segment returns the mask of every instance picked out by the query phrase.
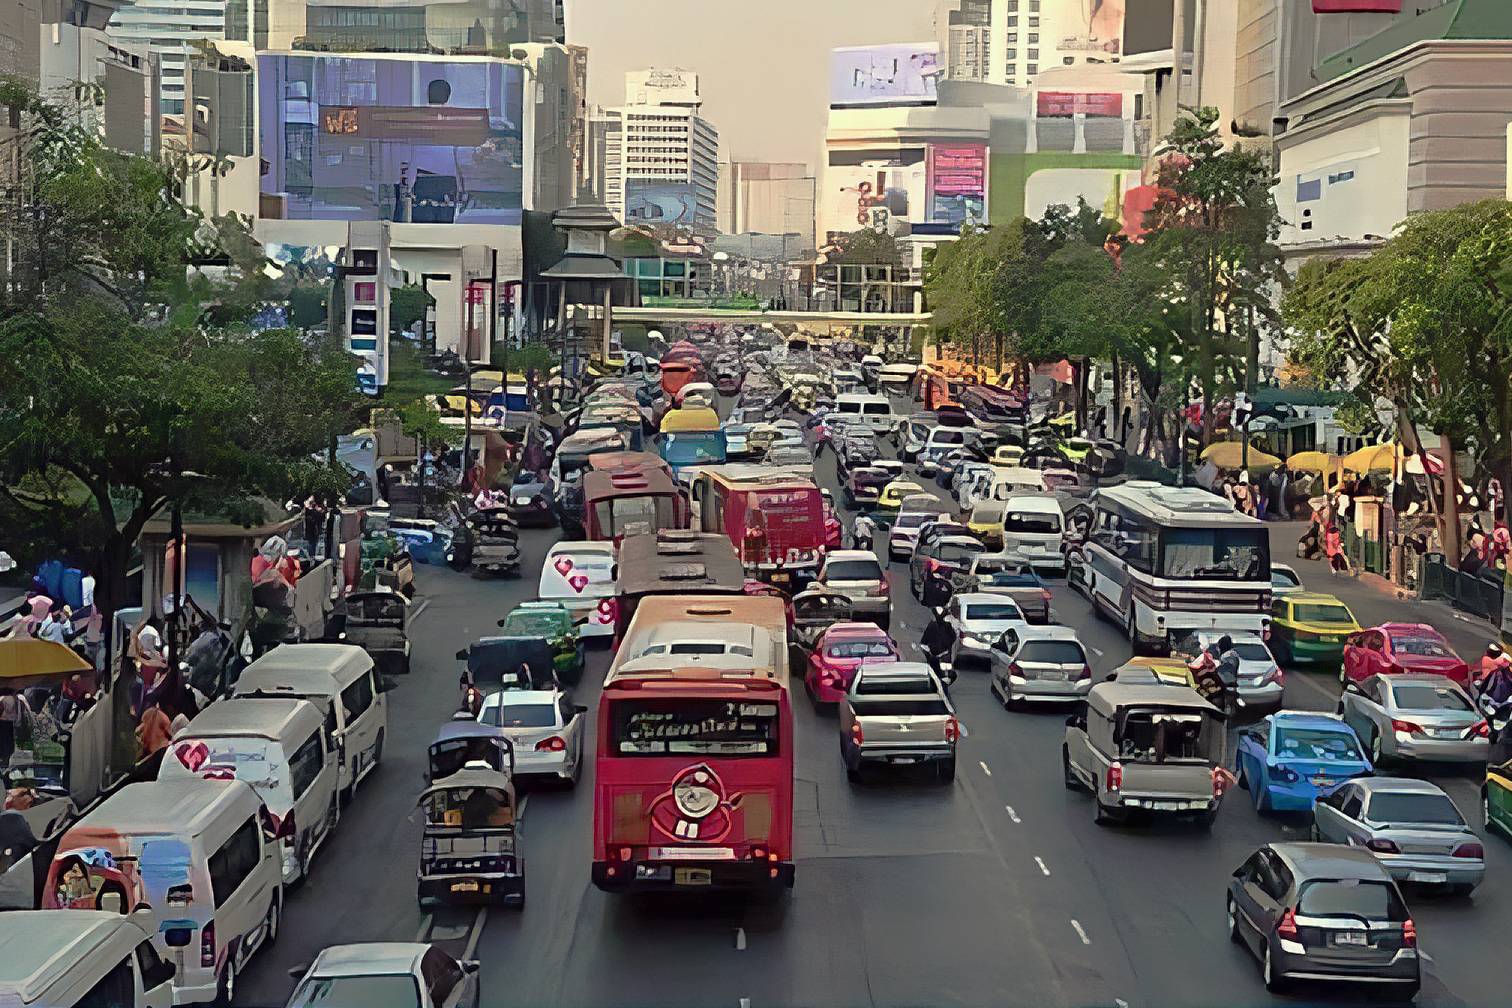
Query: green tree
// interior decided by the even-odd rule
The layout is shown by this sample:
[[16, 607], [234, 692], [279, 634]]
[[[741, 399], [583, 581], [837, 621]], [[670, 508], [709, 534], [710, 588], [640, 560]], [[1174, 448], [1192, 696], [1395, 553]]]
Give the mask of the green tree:
[[209, 220], [179, 201], [171, 167], [106, 149], [65, 110], [9, 85], [0, 94], [20, 122], [24, 199], [1, 220], [16, 256], [0, 330], [0, 509], [36, 546], [68, 550], [96, 568], [98, 602], [108, 614], [124, 599], [128, 561], [143, 526], [173, 498], [191, 507], [245, 513], [256, 494], [279, 500], [308, 493], [338, 494], [346, 479], [322, 459], [338, 433], [349, 428], [356, 402], [355, 361], [333, 340], [309, 340], [292, 330], [253, 333], [247, 319], [269, 291], [261, 250], [241, 219]]
[[328, 299], [329, 291], [328, 287], [305, 284], [298, 284], [291, 289], [288, 296], [289, 306], [289, 321], [291, 325], [300, 328], [319, 328], [325, 326], [328, 320]]
[[896, 239], [892, 235], [870, 229], [863, 229], [836, 238], [834, 243], [838, 249], [827, 256], [830, 263], [868, 264], [898, 266], [902, 264], [902, 251]]
[[414, 324], [424, 318], [428, 307], [436, 302], [421, 285], [407, 285], [393, 290], [390, 295], [390, 331], [399, 332], [409, 331]]

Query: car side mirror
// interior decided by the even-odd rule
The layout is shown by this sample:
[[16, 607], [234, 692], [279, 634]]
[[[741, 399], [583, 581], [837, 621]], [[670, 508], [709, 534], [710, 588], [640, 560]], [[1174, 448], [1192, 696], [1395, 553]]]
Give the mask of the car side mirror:
[[506, 618], [500, 618], [496, 623], [496, 627], [503, 628], [506, 624], [507, 620], [507, 616]]
[[587, 714], [588, 708], [583, 705], [574, 705], [572, 709], [577, 714]]
[[469, 658], [470, 648], [465, 648], [456, 652], [455, 657], [457, 661], [467, 661]]
[[475, 974], [479, 972], [480, 968], [480, 961], [476, 960], [461, 960], [459, 965], [465, 974]]

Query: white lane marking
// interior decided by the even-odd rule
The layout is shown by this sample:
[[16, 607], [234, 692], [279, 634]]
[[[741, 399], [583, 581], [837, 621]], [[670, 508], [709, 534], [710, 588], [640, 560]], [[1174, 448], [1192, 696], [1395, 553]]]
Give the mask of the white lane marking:
[[737, 928], [735, 939], [735, 948], [740, 951], [744, 951], [747, 945], [746, 934], [743, 928]]
[[479, 907], [462, 957], [463, 961], [472, 960], [475, 956], [476, 952], [487, 918], [488, 907]]
[[428, 597], [421, 601], [421, 602], [410, 615], [410, 621], [412, 622], [417, 619], [425, 610], [430, 605], [431, 599]]
[[1129, 1008], [1128, 1002], [1120, 998], [1115, 998], [1114, 1001], [1116, 1008]]
[[415, 943], [419, 944], [427, 941], [432, 924], [433, 919], [431, 913], [425, 913], [422, 918], [420, 927], [416, 934]]
[[1021, 819], [1011, 805], [1005, 805], [1005, 809], [1012, 821], [1016, 824], [1021, 823]]
[[751, 1008], [751, 1002], [749, 998], [739, 998], [739, 1008]]
[[1070, 923], [1084, 945], [1090, 945], [1090, 940], [1087, 935], [1082, 926], [1076, 919], [1071, 919]]
[[985, 762], [979, 760], [979, 765], [986, 775], [991, 776], [992, 772]]
[[1044, 876], [1049, 877], [1051, 872], [1040, 857], [1036, 856], [1034, 859]]
[[1090, 650], [1096, 657], [1100, 658], [1104, 657], [1104, 652], [1098, 648], [1088, 645], [1088, 650]]

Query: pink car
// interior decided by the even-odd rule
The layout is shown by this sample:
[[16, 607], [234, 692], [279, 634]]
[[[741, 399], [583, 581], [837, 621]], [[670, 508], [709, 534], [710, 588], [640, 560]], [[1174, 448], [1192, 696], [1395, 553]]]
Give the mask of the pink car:
[[820, 637], [809, 658], [805, 676], [805, 684], [811, 697], [819, 703], [838, 703], [846, 693], [857, 670], [863, 664], [880, 664], [900, 661], [900, 653], [897, 645], [888, 634], [872, 622], [841, 622], [831, 626]]

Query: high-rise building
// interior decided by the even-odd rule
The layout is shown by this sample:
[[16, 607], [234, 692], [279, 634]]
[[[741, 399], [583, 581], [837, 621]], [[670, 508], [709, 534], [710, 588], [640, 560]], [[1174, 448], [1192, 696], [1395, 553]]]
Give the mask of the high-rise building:
[[626, 73], [626, 97], [624, 106], [599, 110], [590, 118], [591, 148], [590, 161], [607, 207], [624, 222], [675, 225], [713, 232], [717, 226], [718, 132], [700, 113], [702, 102], [697, 74], [678, 69], [650, 69]]
[[1022, 86], [1030, 85], [1040, 73], [1053, 67], [1118, 62], [1122, 52], [1125, 0], [937, 0], [935, 24], [947, 79]]
[[226, 0], [147, 0], [121, 7], [111, 19], [107, 34], [115, 41], [147, 45], [157, 54], [161, 64], [161, 112], [166, 115], [181, 115], [184, 109], [185, 75], [189, 43], [201, 39], [221, 39], [225, 37]]
[[816, 179], [808, 165], [800, 163], [721, 162], [719, 166], [718, 207], [718, 229], [721, 234], [799, 235], [807, 247], [813, 247], [816, 203]]

